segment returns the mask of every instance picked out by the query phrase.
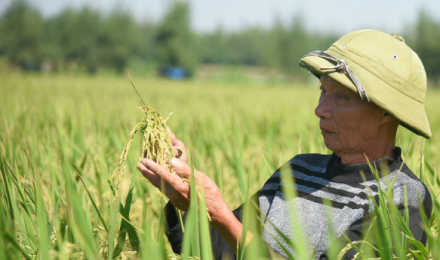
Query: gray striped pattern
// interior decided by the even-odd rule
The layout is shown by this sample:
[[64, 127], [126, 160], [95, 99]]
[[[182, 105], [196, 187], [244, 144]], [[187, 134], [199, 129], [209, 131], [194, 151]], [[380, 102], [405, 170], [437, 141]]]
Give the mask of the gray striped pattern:
[[[281, 191], [281, 186], [292, 186], [285, 182], [277, 183], [267, 183], [260, 191], [274, 191], [273, 195], [260, 196], [259, 201], [262, 219], [269, 219], [265, 222], [266, 228], [263, 232], [263, 238], [275, 251], [286, 256], [274, 237], [275, 230], [271, 223], [283, 232], [289, 239], [295, 239], [289, 216], [294, 215], [301, 225], [303, 236], [307, 238], [308, 250], [311, 254], [316, 249], [316, 260], [328, 247], [328, 242], [330, 231], [336, 237], [341, 236], [352, 224], [370, 212], [365, 212], [364, 208], [373, 209], [372, 202], [359, 196], [362, 192], [373, 196], [378, 194], [368, 188], [379, 184], [374, 180], [359, 183], [366, 188], [353, 187], [349, 184], [332, 182], [325, 179], [326, 165], [330, 156], [316, 155], [298, 155], [286, 164], [295, 164], [314, 172], [322, 174], [323, 178], [311, 176], [296, 170], [293, 174], [296, 179], [318, 184], [344, 192], [345, 191], [356, 195], [352, 197], [331, 193], [325, 190], [313, 188], [306, 185], [296, 185], [296, 190], [318, 198], [327, 199], [335, 203], [356, 205], [360, 207], [353, 207], [345, 206], [341, 208], [327, 206], [321, 203], [302, 197], [286, 200]], [[383, 190], [387, 188], [397, 176], [394, 186], [394, 204], [403, 205], [404, 184], [406, 186], [408, 198], [417, 198], [419, 193], [423, 200], [425, 196], [423, 184], [402, 172], [395, 171], [380, 179], [380, 186]], [[328, 230], [328, 217], [329, 212], [332, 217], [333, 231]], [[417, 199], [409, 199], [409, 206], [418, 207], [419, 203]], [[284, 241], [283, 244], [290, 252], [294, 254], [293, 250]], [[273, 174], [271, 178], [281, 177], [279, 171]], [[284, 240], [277, 236], [280, 241]]]

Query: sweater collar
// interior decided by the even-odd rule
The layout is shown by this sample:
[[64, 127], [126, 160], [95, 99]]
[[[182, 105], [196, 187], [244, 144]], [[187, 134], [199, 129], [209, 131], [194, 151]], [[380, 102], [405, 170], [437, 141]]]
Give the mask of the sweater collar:
[[[354, 182], [364, 182], [361, 172], [363, 173], [367, 181], [376, 179], [373, 174], [368, 163], [357, 164], [351, 165], [346, 165], [342, 164], [340, 157], [333, 153], [330, 158], [326, 170], [326, 174], [331, 182], [343, 182], [347, 183]], [[373, 168], [378, 169], [379, 175], [381, 177], [399, 169], [402, 167], [403, 162], [401, 158], [401, 149], [397, 146], [394, 151], [394, 158], [384, 157], [378, 160], [371, 162]], [[388, 166], [388, 169], [381, 167], [383, 165]]]

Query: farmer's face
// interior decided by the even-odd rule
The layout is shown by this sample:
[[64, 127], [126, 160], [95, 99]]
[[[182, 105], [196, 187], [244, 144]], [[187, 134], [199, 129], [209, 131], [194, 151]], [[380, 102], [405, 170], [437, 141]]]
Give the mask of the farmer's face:
[[334, 152], [338, 155], [349, 153], [364, 153], [373, 142], [374, 138], [377, 138], [383, 114], [383, 110], [371, 103], [363, 100], [355, 93], [328, 78], [321, 76], [321, 94], [319, 99], [319, 103], [315, 110], [315, 114], [320, 118], [320, 126], [326, 147]]

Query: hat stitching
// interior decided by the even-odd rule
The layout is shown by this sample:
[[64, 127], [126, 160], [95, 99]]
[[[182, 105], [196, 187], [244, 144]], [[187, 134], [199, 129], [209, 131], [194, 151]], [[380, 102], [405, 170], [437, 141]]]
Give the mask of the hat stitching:
[[[358, 63], [346, 56], [338, 52], [338, 54], [339, 54], [349, 59], [350, 59], [351, 62], [356, 63], [356, 64], [364, 69], [374, 75], [379, 79], [388, 85], [406, 96], [411, 98], [416, 101], [422, 104], [424, 103], [424, 102], [414, 98], [414, 97], [403, 92], [400, 89], [395, 87], [389, 83], [385, 81], [380, 77], [376, 74]], [[422, 89], [412, 84], [406, 80], [402, 78], [402, 80], [406, 82], [420, 90], [426, 92], [426, 89]], [[389, 71], [394, 74], [393, 72], [387, 69]], [[365, 55], [364, 57], [366, 57]]]
[[[369, 29], [364, 29], [364, 31], [358, 34], [354, 37], [349, 40], [345, 43], [340, 43], [344, 45], [348, 45], [352, 40], [361, 35], [365, 33], [371, 32], [375, 32], [375, 30]], [[335, 43], [333, 45], [337, 43], [335, 41]]]
[[[374, 75], [383, 82], [385, 83], [402, 94], [414, 100], [419, 103], [423, 104], [425, 102], [423, 102], [419, 100], [414, 98], [414, 97], [403, 92], [399, 89], [390, 84], [379, 77], [374, 73], [369, 70], [366, 69], [366, 68], [350, 59], [350, 61], [351, 61], [361, 67], [368, 71], [370, 73]], [[347, 56], [340, 54], [345, 57]], [[306, 67], [305, 67], [306, 69], [308, 68]], [[419, 87], [418, 89], [420, 89]]]
[[[362, 58], [366, 58], [370, 60], [369, 61], [373, 62], [379, 65], [381, 65], [373, 59], [365, 55], [364, 55], [353, 48], [349, 47], [351, 46], [346, 46], [345, 50], [349, 51], [357, 55], [362, 56]], [[401, 77], [394, 72], [385, 67], [383, 68], [387, 70], [387, 71], [399, 77], [406, 82], [411, 85], [425, 92], [426, 92], [426, 89], [421, 88], [415, 85], [404, 78]], [[357, 64], [365, 69], [367, 69], [358, 63], [356, 62], [352, 59], [348, 57], [351, 60]], [[347, 56], [342, 53], [335, 51], [336, 52], [339, 54], [344, 56], [347, 57]], [[337, 45], [333, 44], [332, 46], [338, 47], [337, 46]], [[339, 48], [335, 48], [337, 49]]]

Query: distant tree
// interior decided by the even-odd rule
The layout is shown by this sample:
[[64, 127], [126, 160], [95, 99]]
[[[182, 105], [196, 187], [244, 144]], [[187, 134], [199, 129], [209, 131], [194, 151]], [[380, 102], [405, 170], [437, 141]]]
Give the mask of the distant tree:
[[298, 76], [302, 77], [307, 75], [307, 71], [299, 67], [298, 62], [304, 55], [316, 50], [326, 50], [338, 38], [336, 35], [325, 33], [311, 33], [305, 26], [301, 15], [296, 15], [288, 26], [284, 25], [278, 20], [272, 30], [272, 34], [276, 41], [276, 45], [271, 61], [272, 64], [288, 75]]
[[157, 60], [160, 66], [168, 65], [169, 66], [182, 67], [188, 70], [192, 73], [195, 71], [198, 60], [197, 54], [194, 49], [194, 44], [195, 42], [194, 35], [190, 27], [190, 12], [188, 4], [183, 2], [178, 1], [173, 3], [170, 9], [163, 19], [161, 23], [159, 24], [155, 40], [157, 48]]
[[289, 75], [297, 75], [306, 73], [297, 65], [300, 58], [309, 52], [314, 50], [315, 44], [320, 39], [313, 39], [312, 37], [305, 27], [301, 16], [295, 17], [290, 25], [286, 27], [279, 23], [277, 24], [275, 29], [277, 42], [276, 55], [279, 68], [285, 73]]
[[83, 7], [80, 11], [75, 11], [71, 9], [67, 9], [60, 14], [53, 18], [48, 20], [45, 27], [45, 42], [47, 55], [59, 57], [61, 55], [60, 59], [65, 63], [75, 62], [81, 67], [85, 67], [87, 71], [92, 73], [96, 71], [99, 65], [98, 54], [99, 45], [98, 44], [98, 38], [102, 29], [102, 20], [99, 13], [87, 7]]
[[151, 22], [145, 22], [139, 25], [139, 34], [138, 36], [140, 37], [139, 41], [138, 46], [136, 49], [136, 56], [144, 60], [151, 62], [155, 60], [157, 55], [157, 48], [155, 44], [155, 38], [157, 31], [157, 25]]
[[116, 69], [117, 72], [123, 72], [129, 59], [133, 56], [137, 48], [139, 48], [141, 44], [141, 34], [140, 27], [133, 19], [131, 14], [123, 10], [115, 9], [104, 21], [102, 30], [99, 39], [99, 55], [101, 63], [106, 66]]
[[215, 31], [211, 32], [202, 33], [198, 35], [197, 43], [197, 47], [199, 58], [202, 63], [212, 63], [221, 64], [230, 63], [230, 56], [227, 39], [229, 35], [223, 31], [222, 27], [218, 27]]
[[231, 61], [236, 64], [241, 64], [253, 66], [258, 65], [266, 65], [268, 59], [267, 55], [269, 55], [271, 38], [269, 38], [266, 31], [258, 27], [252, 27], [243, 30], [239, 32], [233, 33], [228, 37], [228, 50]]
[[200, 55], [201, 61], [205, 63], [213, 63], [241, 65], [257, 66], [268, 66], [271, 54], [271, 51], [274, 46], [275, 41], [271, 36], [271, 31], [257, 27], [250, 27], [234, 32], [227, 32], [219, 28], [212, 32], [203, 33], [199, 35], [198, 45], [197, 49]]
[[61, 37], [63, 33], [63, 26], [61, 24], [60, 14], [57, 17], [49, 19], [45, 21], [44, 26], [42, 41], [42, 47], [43, 55], [45, 59], [49, 59], [53, 64], [55, 68], [53, 69], [58, 70], [64, 62], [65, 58], [65, 47], [62, 43]]
[[0, 16], [0, 49], [6, 56], [12, 64], [18, 65], [27, 70], [32, 70], [37, 68], [41, 60], [42, 50], [41, 44], [43, 28], [43, 20], [39, 12], [23, 0], [12, 1], [12, 2], [8, 9]]
[[428, 77], [436, 81], [440, 82], [440, 22], [434, 20], [426, 11], [422, 10], [419, 13], [418, 19], [411, 31], [407, 33], [408, 37], [404, 37], [406, 38], [409, 46], [413, 48], [416, 53], [418, 54], [424, 65]]

